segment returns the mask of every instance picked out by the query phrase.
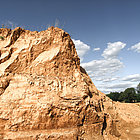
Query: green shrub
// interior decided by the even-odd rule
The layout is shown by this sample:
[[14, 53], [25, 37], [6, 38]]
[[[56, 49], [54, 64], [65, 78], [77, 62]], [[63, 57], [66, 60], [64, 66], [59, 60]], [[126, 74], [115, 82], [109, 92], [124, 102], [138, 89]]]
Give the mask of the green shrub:
[[3, 40], [4, 40], [4, 37], [2, 36], [0, 36], [0, 39]]

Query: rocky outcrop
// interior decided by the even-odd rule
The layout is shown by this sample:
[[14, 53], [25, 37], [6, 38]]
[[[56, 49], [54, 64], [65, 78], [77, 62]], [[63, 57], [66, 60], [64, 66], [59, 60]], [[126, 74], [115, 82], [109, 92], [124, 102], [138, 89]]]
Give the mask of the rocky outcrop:
[[121, 121], [121, 124], [125, 124], [125, 118], [122, 117], [120, 111], [117, 107], [122, 105], [113, 102], [97, 89], [84, 69], [80, 65], [80, 60], [76, 51], [75, 46], [70, 37], [69, 34], [58, 28], [50, 27], [48, 30], [39, 32], [24, 30], [19, 27], [13, 30], [7, 29], [0, 29], [0, 34], [3, 38], [0, 42], [0, 133], [1, 139], [75, 139], [88, 139], [86, 140], [94, 139], [116, 139], [121, 136], [122, 131], [119, 127], [118, 122]]

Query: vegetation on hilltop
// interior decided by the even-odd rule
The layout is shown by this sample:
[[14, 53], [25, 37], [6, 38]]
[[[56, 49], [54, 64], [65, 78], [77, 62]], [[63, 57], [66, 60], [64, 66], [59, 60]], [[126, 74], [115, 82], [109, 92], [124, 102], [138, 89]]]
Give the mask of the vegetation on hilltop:
[[126, 102], [127, 103], [140, 102], [140, 83], [138, 84], [136, 89], [134, 88], [128, 88], [124, 90], [126, 91], [120, 92], [109, 92], [111, 93], [106, 95], [114, 101]]

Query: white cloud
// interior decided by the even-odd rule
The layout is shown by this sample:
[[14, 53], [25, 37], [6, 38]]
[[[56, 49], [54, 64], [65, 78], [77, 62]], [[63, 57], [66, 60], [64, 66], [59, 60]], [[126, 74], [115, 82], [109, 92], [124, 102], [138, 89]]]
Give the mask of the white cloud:
[[101, 80], [105, 80], [111, 78], [112, 78], [113, 75], [123, 67], [123, 63], [118, 59], [111, 59], [113, 60], [107, 59], [103, 59], [101, 60], [94, 60], [87, 63], [82, 63], [81, 66], [85, 68], [92, 79], [93, 77], [93, 79], [98, 81]]
[[[98, 89], [102, 91], [103, 92], [108, 93], [112, 91], [121, 91], [128, 87], [132, 85], [132, 83], [124, 82], [125, 81], [120, 81], [120, 77], [117, 75], [118, 73], [124, 66], [123, 62], [120, 61], [118, 57], [120, 51], [127, 45], [121, 42], [115, 42], [113, 43], [108, 43], [107, 48], [102, 52], [103, 59], [97, 60], [93, 60], [89, 62], [85, 63], [82, 63], [81, 66], [85, 68], [87, 71], [87, 72], [94, 82]], [[117, 83], [119, 81], [122, 83]]]
[[91, 78], [92, 77], [95, 80], [100, 81], [98, 80], [102, 80], [109, 81], [106, 79], [116, 78], [111, 76], [113, 76], [124, 66], [122, 62], [117, 58], [118, 55], [121, 50], [122, 49], [124, 48], [126, 44], [125, 44], [121, 42], [115, 42], [113, 43], [108, 43], [108, 45], [106, 49], [104, 50], [102, 55], [104, 58], [105, 59], [97, 60], [93, 60], [87, 63], [82, 63], [81, 66], [85, 68], [89, 74]]
[[135, 52], [140, 53], [140, 43], [138, 43], [136, 44], [127, 50], [134, 50]]
[[134, 85], [132, 83], [124, 82], [125, 83], [121, 82], [123, 83], [117, 83], [106, 86], [111, 89], [121, 89], [119, 88], [125, 89], [130, 87]]
[[126, 81], [135, 82], [139, 82], [140, 80], [140, 74], [132, 74], [134, 75], [129, 75], [123, 78], [122, 77], [122, 81]]
[[82, 61], [84, 56], [87, 52], [88, 51], [90, 50], [90, 46], [89, 46], [81, 41], [79, 40], [72, 39], [74, 43], [79, 57], [80, 57], [81, 61]]
[[127, 82], [119, 81], [118, 82], [107, 84], [105, 83], [98, 85], [98, 89], [99, 89], [105, 93], [116, 92], [114, 91], [119, 92], [124, 91], [126, 89], [132, 87], [136, 87], [136, 84], [131, 82]]
[[107, 79], [103, 79], [102, 82], [106, 83], [104, 82], [110, 82], [115, 81], [120, 79], [120, 77], [111, 77]]
[[93, 51], [99, 51], [101, 49], [99, 48], [94, 48]]
[[126, 44], [121, 42], [116, 42], [112, 43], [108, 43], [108, 45], [106, 49], [104, 51], [102, 55], [105, 59], [116, 58], [121, 50], [126, 46]]
[[[120, 51], [126, 46], [126, 44], [121, 42], [115, 42], [113, 43], [108, 43], [107, 48], [103, 51], [104, 52], [100, 55], [104, 57], [103, 58], [98, 60], [93, 60], [86, 63], [81, 63], [81, 66], [86, 69], [87, 72], [91, 78], [98, 89], [105, 93], [109, 93], [115, 91], [119, 92], [123, 91], [127, 88], [132, 87], [136, 87], [138, 81], [140, 81], [140, 74], [137, 74], [129, 75], [123, 78], [120, 78], [120, 76], [118, 76], [119, 72], [124, 66], [123, 62], [121, 62], [121, 61], [118, 56], [119, 56]], [[90, 46], [87, 45], [79, 40], [73, 40], [74, 42], [79, 56], [83, 59], [88, 50], [90, 50]], [[101, 49], [99, 48], [94, 48], [93, 51], [98, 51]]]
[[138, 83], [140, 80], [140, 74], [132, 74], [134, 75], [129, 75], [125, 77], [122, 78], [118, 77], [111, 77], [113, 78], [103, 80], [98, 82], [97, 87], [99, 89], [103, 92], [106, 93], [115, 92], [115, 91], [119, 92], [123, 91], [128, 88], [132, 88], [130, 87], [136, 88]]

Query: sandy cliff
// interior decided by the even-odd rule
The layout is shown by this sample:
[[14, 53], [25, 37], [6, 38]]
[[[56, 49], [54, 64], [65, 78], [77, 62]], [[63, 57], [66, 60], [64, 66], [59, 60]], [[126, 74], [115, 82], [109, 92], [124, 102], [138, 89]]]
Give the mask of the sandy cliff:
[[84, 69], [80, 65], [80, 61], [76, 51], [75, 46], [70, 37], [69, 34], [58, 28], [50, 27], [48, 30], [39, 32], [24, 30], [19, 27], [13, 30], [7, 29], [0, 29], [0, 34], [3, 38], [0, 39], [0, 139], [76, 139], [82, 139], [86, 140], [99, 139], [115, 139], [126, 138], [133, 127], [140, 126], [140, 106], [137, 104], [125, 104], [113, 102], [97, 89]]

